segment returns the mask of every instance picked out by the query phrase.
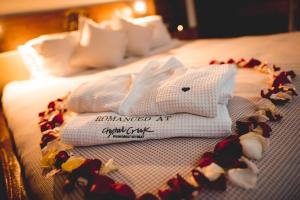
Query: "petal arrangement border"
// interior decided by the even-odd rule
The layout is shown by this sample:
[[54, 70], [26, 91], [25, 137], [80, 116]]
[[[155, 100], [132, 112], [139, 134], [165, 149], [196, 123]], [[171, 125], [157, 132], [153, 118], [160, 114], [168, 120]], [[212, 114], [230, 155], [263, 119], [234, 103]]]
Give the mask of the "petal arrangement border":
[[227, 62], [221, 61], [213, 60], [208, 64], [234, 64], [239, 68], [251, 68], [267, 74], [271, 77], [271, 84], [267, 91], [261, 90], [261, 100], [257, 103], [255, 112], [236, 121], [236, 130], [233, 134], [217, 143], [212, 152], [205, 152], [200, 158], [196, 167], [192, 169], [189, 175], [184, 177], [178, 174], [174, 177], [168, 180], [165, 189], [158, 189], [158, 196], [147, 192], [138, 198], [133, 189], [126, 184], [115, 182], [108, 174], [118, 170], [111, 159], [104, 163], [98, 159], [89, 159], [78, 156], [71, 153], [71, 146], [61, 143], [60, 138], [60, 128], [64, 123], [66, 118], [71, 114], [66, 108], [65, 102], [67, 97], [57, 99], [49, 103], [46, 110], [39, 113], [39, 125], [42, 135], [40, 145], [42, 154], [41, 167], [48, 170], [47, 176], [52, 176], [56, 174], [64, 174], [66, 177], [64, 185], [64, 190], [69, 191], [75, 188], [75, 184], [83, 187], [87, 198], [92, 199], [123, 200], [155, 200], [160, 199], [164, 200], [191, 199], [200, 193], [201, 189], [210, 189], [214, 190], [225, 191], [227, 181], [246, 189], [250, 189], [255, 187], [257, 181], [258, 167], [250, 160], [259, 160], [269, 145], [269, 140], [272, 129], [266, 122], [270, 121], [277, 122], [283, 118], [277, 111], [277, 106], [282, 106], [289, 102], [297, 95], [295, 86], [291, 82], [297, 76], [293, 71], [282, 71], [280, 67], [264, 63], [257, 59], [252, 58], [248, 60], [242, 59], [236, 61], [230, 58]]

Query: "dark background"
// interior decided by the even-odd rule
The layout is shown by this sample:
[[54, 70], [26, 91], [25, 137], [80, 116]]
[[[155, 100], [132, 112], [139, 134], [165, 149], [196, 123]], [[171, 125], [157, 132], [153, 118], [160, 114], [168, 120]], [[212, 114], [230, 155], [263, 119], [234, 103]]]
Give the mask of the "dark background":
[[[300, 4], [300, 0], [194, 0], [197, 17], [197, 21], [198, 25], [196, 29], [197, 33], [197, 37], [203, 38], [224, 37], [232, 37], [246, 35], [257, 35], [277, 33], [299, 30], [300, 26], [300, 13], [299, 8]], [[172, 32], [176, 32], [179, 24], [185, 25], [183, 27], [188, 27], [187, 17], [185, 9], [185, 0], [155, 0], [156, 8], [158, 14], [162, 15], [171, 33]]]

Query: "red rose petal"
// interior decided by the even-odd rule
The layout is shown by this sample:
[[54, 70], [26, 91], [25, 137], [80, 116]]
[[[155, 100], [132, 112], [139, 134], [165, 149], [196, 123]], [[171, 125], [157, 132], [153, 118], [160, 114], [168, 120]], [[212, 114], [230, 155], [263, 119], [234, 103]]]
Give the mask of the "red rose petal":
[[209, 165], [213, 162], [213, 153], [211, 152], [207, 152], [203, 154], [199, 161], [199, 162], [198, 166], [202, 168]]
[[172, 190], [174, 192], [179, 196], [183, 198], [187, 198], [191, 196], [192, 194], [196, 189], [195, 187], [191, 185], [184, 179], [183, 179], [178, 173], [176, 178], [174, 178], [170, 179], [167, 183], [168, 185]]
[[[290, 80], [289, 80], [286, 72], [282, 72], [277, 76], [276, 76], [273, 82], [272, 87], [278, 88], [281, 84], [282, 85], [286, 84], [291, 83]], [[292, 72], [291, 74], [293, 74]]]
[[240, 136], [241, 135], [245, 134], [251, 131], [255, 128], [256, 128], [255, 124], [253, 122], [249, 121], [238, 120], [237, 122], [236, 120], [236, 124], [237, 132]]
[[287, 71], [286, 74], [288, 76], [292, 79], [294, 79], [296, 77], [296, 73], [295, 72], [291, 70], [292, 71]]
[[60, 151], [55, 157], [55, 161], [54, 166], [57, 168], [61, 168], [61, 165], [68, 160], [70, 156], [68, 154], [66, 151]]
[[48, 143], [56, 139], [57, 137], [56, 135], [51, 132], [45, 134], [44, 135], [43, 133], [40, 144], [41, 149], [43, 149], [47, 144]]
[[272, 66], [274, 71], [277, 72], [275, 71], [280, 71], [281, 69], [281, 68], [274, 65]]
[[192, 174], [194, 178], [198, 184], [205, 187], [206, 188], [210, 189], [219, 190], [223, 191], [226, 190], [226, 180], [224, 175], [222, 173], [219, 178], [214, 181], [210, 181], [199, 171], [194, 169], [193, 171], [192, 169]]
[[66, 191], [68, 192], [71, 191], [73, 188], [74, 190], [75, 182], [71, 181], [68, 179], [67, 178], [64, 182], [63, 188], [65, 192]]
[[214, 151], [214, 159], [217, 164], [224, 168], [228, 168], [232, 167], [233, 164], [234, 166], [235, 161], [239, 159], [242, 155], [242, 147], [239, 141], [239, 140], [238, 136], [234, 135], [232, 135], [228, 137], [216, 144]]
[[283, 117], [279, 114], [272, 115], [274, 114], [270, 111], [266, 111], [266, 115], [270, 120], [271, 121], [276, 122], [281, 120], [282, 118]]
[[54, 128], [54, 127], [51, 122], [50, 122], [46, 120], [40, 123], [40, 128], [41, 132], [43, 132]]
[[234, 168], [239, 168], [244, 169], [248, 168], [247, 164], [244, 162], [237, 160], [233, 166], [231, 167]]
[[233, 60], [232, 58], [227, 61], [228, 64], [232, 64], [235, 63], [234, 58]]
[[114, 192], [113, 197], [114, 195], [113, 199], [124, 200], [135, 200], [136, 198], [136, 196], [134, 192], [131, 187], [127, 186], [129, 185], [118, 183], [116, 183], [112, 185], [113, 190]]
[[55, 110], [55, 103], [56, 102], [52, 101], [48, 104], [48, 109]]
[[272, 131], [271, 127], [267, 124], [263, 122], [259, 122], [258, 125], [263, 131], [263, 136], [267, 138], [271, 137], [270, 136], [270, 134]]
[[168, 188], [169, 189], [162, 190], [160, 190], [159, 189], [158, 194], [161, 199], [162, 200], [181, 200], [181, 199], [173, 190]]
[[102, 162], [98, 159], [86, 159], [83, 164], [82, 164], [77, 168], [72, 171], [69, 175], [68, 179], [72, 182], [76, 182], [77, 181], [79, 177], [83, 178], [87, 180], [87, 187], [89, 188], [94, 182], [94, 178], [98, 176], [100, 168], [102, 164]]
[[115, 183], [113, 179], [109, 178], [108, 176], [100, 175], [95, 175], [93, 182], [87, 194], [88, 198], [93, 199], [111, 199], [114, 193], [112, 186]]
[[37, 115], [40, 117], [44, 117], [45, 115], [45, 111], [43, 112], [41, 112]]
[[140, 198], [139, 196], [138, 200], [159, 200], [157, 197], [150, 193], [147, 193], [143, 194]]
[[211, 60], [213, 61], [210, 61], [209, 65], [215, 64], [219, 61], [215, 60]]
[[62, 113], [58, 112], [53, 118], [51, 121], [53, 125], [54, 123], [55, 127], [62, 125], [64, 121]]
[[258, 59], [251, 58], [245, 65], [244, 67], [247, 68], [252, 68], [261, 64], [261, 61], [257, 60]]

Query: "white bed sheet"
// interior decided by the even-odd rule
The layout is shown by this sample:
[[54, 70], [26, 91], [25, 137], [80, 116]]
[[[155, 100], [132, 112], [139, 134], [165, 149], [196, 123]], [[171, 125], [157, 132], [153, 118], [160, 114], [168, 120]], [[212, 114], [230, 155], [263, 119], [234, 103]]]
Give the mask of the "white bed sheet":
[[[13, 134], [21, 162], [25, 169], [25, 174], [35, 197], [46, 199], [77, 199], [83, 195], [80, 191], [68, 194], [61, 191], [62, 183], [62, 178], [56, 178], [45, 179], [39, 167], [40, 154], [39, 143], [41, 135], [37, 124], [38, 120], [37, 113], [43, 110], [49, 101], [65, 95], [69, 91], [74, 89], [85, 80], [98, 76], [105, 76], [138, 71], [149, 60], [156, 60], [165, 59], [171, 56], [175, 56], [188, 66], [197, 67], [207, 64], [211, 59], [246, 58], [253, 57], [273, 63], [293, 66], [300, 63], [299, 53], [300, 49], [300, 33], [294, 33], [255, 37], [245, 37], [233, 39], [225, 39], [197, 40], [176, 48], [132, 62], [118, 68], [103, 72], [89, 71], [77, 76], [61, 78], [55, 77], [42, 80], [33, 80], [13, 82], [5, 87], [2, 100], [5, 114], [10, 128]], [[216, 140], [208, 139], [172, 139], [174, 140], [151, 141], [136, 143], [129, 143], [118, 145], [106, 145], [102, 147], [76, 148], [76, 152], [85, 156], [99, 158], [103, 160], [114, 157], [121, 170], [113, 176], [116, 180], [125, 182], [134, 187], [135, 191], [140, 194], [146, 191], [154, 192], [170, 178], [177, 173], [186, 174], [192, 167], [200, 155], [205, 151], [211, 149]], [[229, 110], [234, 120], [254, 109], [252, 100], [257, 99], [261, 88], [266, 87], [267, 77], [250, 69], [239, 69], [237, 76], [237, 85], [234, 98], [229, 102]], [[247, 199], [257, 194], [263, 194], [259, 190], [251, 192], [237, 191]], [[229, 186], [229, 190], [223, 198], [230, 198], [230, 194], [235, 194], [237, 189]], [[201, 198], [221, 197], [216, 194], [207, 193]], [[300, 68], [293, 68], [300, 75]], [[129, 152], [135, 152], [129, 156]], [[261, 173], [267, 173], [266, 169]]]

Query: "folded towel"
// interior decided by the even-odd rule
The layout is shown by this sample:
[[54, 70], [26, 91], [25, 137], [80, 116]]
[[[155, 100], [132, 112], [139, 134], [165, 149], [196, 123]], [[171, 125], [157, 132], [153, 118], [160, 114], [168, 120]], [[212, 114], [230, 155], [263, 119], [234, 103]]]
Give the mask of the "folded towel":
[[155, 115], [181, 113], [187, 113], [210, 117], [215, 117], [217, 114], [217, 103], [227, 103], [232, 94], [234, 87], [234, 78], [236, 73], [236, 69], [235, 65], [217, 65], [196, 69], [181, 67], [177, 68], [173, 67], [179, 61], [175, 59], [172, 59], [162, 66], [158, 65], [148, 65], [139, 73], [133, 83], [129, 93], [120, 106], [118, 113], [122, 115], [134, 116], [147, 115]]
[[227, 136], [231, 131], [231, 121], [226, 105], [218, 105], [217, 114], [217, 118], [208, 118], [195, 115], [187, 114], [162, 115], [158, 116], [122, 116], [115, 113], [88, 113], [80, 114], [71, 118], [69, 122], [64, 126], [61, 132], [61, 136], [62, 142], [77, 146], [83, 146], [96, 145], [134, 141], [141, 141], [151, 139], [156, 139], [176, 137], [220, 137]]
[[227, 104], [233, 93], [236, 70], [235, 65], [214, 65], [197, 69], [187, 68], [176, 58], [171, 58], [165, 63], [155, 61], [148, 63], [138, 74], [127, 74], [115, 77], [107, 77], [85, 83], [71, 93], [68, 103], [69, 109], [76, 112], [107, 112], [111, 111], [128, 116], [153, 115], [161, 115], [179, 113], [187, 113], [210, 117], [216, 117], [217, 113], [217, 104]]

